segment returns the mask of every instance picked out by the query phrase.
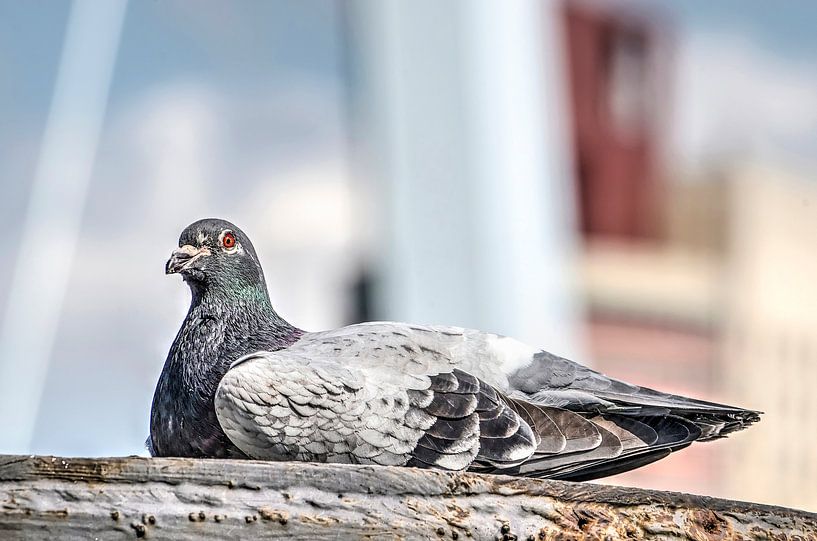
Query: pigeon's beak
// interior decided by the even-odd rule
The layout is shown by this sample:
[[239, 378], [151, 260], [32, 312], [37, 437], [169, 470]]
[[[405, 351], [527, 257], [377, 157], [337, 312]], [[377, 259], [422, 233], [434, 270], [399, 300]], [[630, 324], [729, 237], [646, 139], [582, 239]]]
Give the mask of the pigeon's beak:
[[180, 273], [192, 266], [194, 262], [203, 257], [210, 256], [210, 249], [206, 247], [197, 248], [191, 245], [184, 245], [172, 253], [166, 264], [166, 274]]

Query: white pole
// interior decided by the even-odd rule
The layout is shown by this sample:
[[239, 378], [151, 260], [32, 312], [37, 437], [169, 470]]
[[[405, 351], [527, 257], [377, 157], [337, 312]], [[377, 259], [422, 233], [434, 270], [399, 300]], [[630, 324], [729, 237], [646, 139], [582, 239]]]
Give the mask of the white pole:
[[478, 262], [475, 266], [476, 284], [488, 327], [503, 329], [525, 340], [564, 355], [578, 355], [574, 327], [578, 321], [571, 275], [575, 254], [574, 189], [568, 160], [571, 156], [567, 123], [567, 87], [559, 3], [522, 0], [499, 3], [489, 0], [475, 0], [465, 8], [469, 109], [472, 119], [469, 156], [473, 162], [474, 198], [474, 240]]
[[377, 299], [380, 314], [393, 319], [461, 325], [508, 334], [563, 354], [577, 354], [576, 325], [578, 315], [570, 278], [575, 246], [572, 179], [570, 175], [563, 45], [557, 3], [534, 0], [441, 2], [420, 0], [410, 2], [361, 0], [350, 3], [351, 42], [353, 149], [361, 166], [358, 172], [374, 182], [383, 233], [376, 252], [384, 280]]

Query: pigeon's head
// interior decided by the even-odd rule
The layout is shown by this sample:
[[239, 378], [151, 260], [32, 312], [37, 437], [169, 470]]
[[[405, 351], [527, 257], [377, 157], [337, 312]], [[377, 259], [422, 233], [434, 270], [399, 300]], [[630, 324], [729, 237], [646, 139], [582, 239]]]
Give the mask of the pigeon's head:
[[179, 239], [179, 248], [173, 252], [166, 264], [166, 274], [178, 273], [194, 288], [210, 287], [225, 288], [229, 290], [264, 284], [263, 272], [254, 249], [248, 237], [235, 225], [223, 219], [202, 219], [188, 226], [182, 233]]

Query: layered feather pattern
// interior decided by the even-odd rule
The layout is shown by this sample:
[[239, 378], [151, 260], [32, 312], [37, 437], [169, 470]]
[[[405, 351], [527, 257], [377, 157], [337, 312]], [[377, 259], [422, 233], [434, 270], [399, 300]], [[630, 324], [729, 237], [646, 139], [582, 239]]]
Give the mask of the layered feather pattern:
[[430, 327], [392, 323], [360, 324], [332, 331], [306, 334], [289, 348], [275, 352], [258, 352], [240, 359], [224, 377], [215, 396], [216, 413], [226, 435], [247, 455], [261, 459], [367, 463], [488, 472], [557, 479], [584, 480], [615, 474], [653, 462], [696, 441], [716, 438], [757, 421], [756, 412], [665, 394], [614, 380], [577, 364], [542, 351], [528, 351], [519, 343], [496, 335], [449, 327]]

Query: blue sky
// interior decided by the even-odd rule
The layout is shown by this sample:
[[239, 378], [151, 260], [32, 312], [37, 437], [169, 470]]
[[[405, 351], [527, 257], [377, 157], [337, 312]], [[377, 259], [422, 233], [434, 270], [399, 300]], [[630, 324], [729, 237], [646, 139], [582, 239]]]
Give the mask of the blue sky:
[[656, 4], [663, 4], [672, 17], [673, 21], [681, 27], [682, 32], [730, 33], [743, 35], [754, 41], [761, 47], [776, 55], [806, 62], [817, 62], [817, 34], [814, 30], [817, 19], [817, 3], [807, 0], [776, 2], [765, 0], [656, 0]]

